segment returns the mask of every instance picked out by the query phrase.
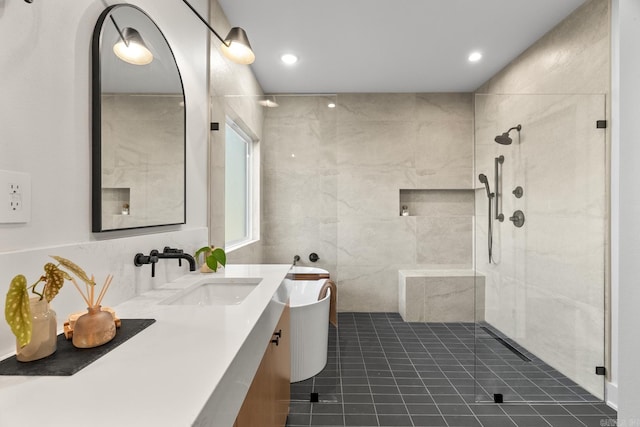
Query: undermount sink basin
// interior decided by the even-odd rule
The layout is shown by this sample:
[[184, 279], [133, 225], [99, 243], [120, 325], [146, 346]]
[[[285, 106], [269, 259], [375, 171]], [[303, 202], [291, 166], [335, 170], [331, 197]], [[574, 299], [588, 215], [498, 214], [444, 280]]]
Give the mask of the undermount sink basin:
[[161, 304], [168, 305], [237, 305], [243, 302], [246, 298], [257, 286], [263, 280], [259, 278], [212, 278], [195, 284], [173, 296], [161, 302]]

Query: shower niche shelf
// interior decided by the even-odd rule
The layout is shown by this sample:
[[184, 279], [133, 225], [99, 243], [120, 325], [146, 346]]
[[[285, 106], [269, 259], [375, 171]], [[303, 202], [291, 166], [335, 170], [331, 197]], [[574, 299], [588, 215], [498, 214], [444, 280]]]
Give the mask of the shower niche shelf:
[[[449, 217], [454, 216], [473, 216], [474, 212], [474, 190], [470, 189], [399, 189], [399, 215], [404, 216], [432, 217], [443, 216]], [[403, 215], [403, 207], [407, 207], [408, 215]]]
[[108, 214], [115, 215], [124, 215], [123, 209], [126, 205], [127, 211], [125, 215], [129, 215], [130, 198], [131, 188], [121, 187], [113, 188], [103, 187], [102, 190], [102, 196], [103, 204], [102, 208], [103, 216]]

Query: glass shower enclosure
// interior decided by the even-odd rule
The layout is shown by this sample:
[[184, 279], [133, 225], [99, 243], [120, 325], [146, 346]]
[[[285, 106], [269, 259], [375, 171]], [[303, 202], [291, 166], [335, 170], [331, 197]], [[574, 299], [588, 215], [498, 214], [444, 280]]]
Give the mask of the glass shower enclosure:
[[475, 95], [475, 154], [474, 158], [475, 218], [474, 235], [476, 320], [475, 325], [475, 395], [478, 402], [577, 402], [600, 401], [604, 398], [605, 336], [605, 253], [607, 229], [606, 190], [606, 107], [604, 95]]

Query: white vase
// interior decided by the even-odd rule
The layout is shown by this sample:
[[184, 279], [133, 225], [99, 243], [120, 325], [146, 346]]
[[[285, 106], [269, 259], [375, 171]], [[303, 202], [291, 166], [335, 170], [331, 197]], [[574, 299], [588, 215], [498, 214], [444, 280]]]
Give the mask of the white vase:
[[17, 343], [16, 357], [18, 361], [27, 362], [41, 359], [54, 353], [57, 348], [57, 322], [56, 313], [50, 307], [48, 302], [43, 298], [36, 297], [29, 300], [32, 320], [32, 335], [30, 343], [21, 348]]

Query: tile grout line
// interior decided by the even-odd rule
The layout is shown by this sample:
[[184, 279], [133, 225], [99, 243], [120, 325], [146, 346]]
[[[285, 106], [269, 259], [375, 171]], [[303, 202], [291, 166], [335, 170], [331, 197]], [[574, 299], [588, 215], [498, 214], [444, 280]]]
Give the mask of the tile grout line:
[[[449, 424], [445, 416], [441, 411], [438, 404], [434, 400], [430, 391], [427, 385], [425, 384], [424, 379], [420, 374], [411, 357], [407, 351], [402, 341], [400, 341], [402, 346], [417, 374], [425, 389], [431, 398], [434, 402], [434, 405], [438, 411], [438, 412], [444, 421], [446, 425], [445, 427], [449, 427]], [[431, 355], [424, 345], [420, 337], [415, 331], [412, 325], [408, 323], [409, 327], [413, 334], [417, 337], [420, 344], [424, 348], [427, 355], [431, 356]], [[452, 387], [454, 385], [450, 383]], [[444, 372], [441, 373], [444, 375]], [[412, 421], [413, 424], [413, 418]]]
[[[411, 422], [414, 427], [420, 427], [415, 425], [413, 419], [405, 401], [403, 395], [397, 382], [397, 380], [389, 362], [384, 346], [382, 342], [378, 333], [377, 328], [374, 328], [377, 337], [388, 365], [393, 379], [395, 383], [399, 393], [408, 416]], [[388, 323], [391, 330], [393, 330], [395, 336], [405, 352], [405, 353], [411, 362], [411, 360], [407, 353], [403, 343], [398, 336], [396, 331], [392, 324], [387, 317], [386, 318]]]
[[[591, 420], [616, 418], [600, 402], [592, 401], [578, 393], [581, 389], [559, 380], [567, 377], [551, 367], [543, 364], [532, 366], [522, 370], [490, 345], [486, 346], [488, 364], [481, 360], [486, 372], [499, 381], [521, 398], [525, 397], [512, 387], [537, 387], [520, 391], [533, 395], [547, 396], [551, 401], [520, 401], [508, 402], [495, 412], [475, 412], [477, 400], [467, 401], [464, 396], [469, 395], [470, 384], [474, 384], [472, 397], [476, 398], [476, 386], [487, 392], [477, 379], [478, 355], [475, 347], [477, 342], [474, 323], [470, 325], [463, 322], [431, 324], [427, 323], [413, 324], [399, 322], [395, 313], [360, 313], [358, 317], [351, 313], [344, 313], [349, 316], [342, 334], [336, 329], [335, 361], [340, 393], [342, 399], [338, 407], [342, 409], [342, 425], [347, 426], [345, 406], [343, 373], [344, 363], [341, 339], [354, 340], [351, 344], [355, 354], [347, 357], [353, 359], [355, 385], [367, 383], [377, 424], [381, 424], [378, 406], [375, 401], [369, 369], [389, 372], [390, 378], [382, 375], [375, 385], [384, 386], [394, 385], [408, 415], [410, 425], [417, 426], [412, 416], [440, 416], [446, 425], [450, 424], [440, 407], [450, 402], [437, 403], [427, 384], [418, 369], [423, 368], [425, 373], [434, 372], [433, 388], [449, 384], [443, 395], [454, 392], [480, 426], [489, 426], [490, 418], [495, 416], [517, 425], [514, 417], [528, 417], [540, 419], [549, 427], [552, 423], [547, 417], [559, 417], [583, 426], [591, 425]], [[412, 414], [405, 398], [413, 392], [413, 386], [416, 392], [423, 389], [432, 401], [438, 414]], [[544, 389], [545, 383], [537, 384], [536, 378], [542, 381], [553, 380], [559, 383], [558, 392], [553, 394]], [[527, 412], [520, 413], [508, 411], [509, 403], [530, 408]], [[545, 414], [544, 406], [560, 406], [563, 412]], [[583, 400], [561, 402], [562, 396], [572, 396]], [[308, 425], [314, 427], [312, 403]], [[380, 405], [391, 404], [394, 400], [381, 399]], [[590, 407], [590, 411], [582, 411], [574, 406]], [[329, 384], [318, 384], [314, 375], [312, 387]], [[452, 412], [449, 416], [469, 416], [465, 413], [458, 414]], [[472, 377], [469, 384], [461, 374]], [[424, 360], [424, 364], [417, 367], [416, 362]], [[474, 374], [469, 374], [472, 362]], [[414, 405], [424, 404], [415, 399]], [[534, 373], [535, 377], [529, 377], [527, 373]], [[409, 394], [405, 395], [401, 383]], [[563, 388], [573, 393], [563, 393]], [[555, 387], [554, 382], [546, 386]], [[488, 418], [484, 423], [480, 417]], [[355, 387], [355, 394], [361, 394]], [[382, 388], [380, 393], [387, 394]]]

